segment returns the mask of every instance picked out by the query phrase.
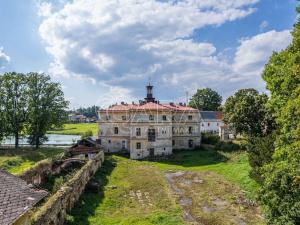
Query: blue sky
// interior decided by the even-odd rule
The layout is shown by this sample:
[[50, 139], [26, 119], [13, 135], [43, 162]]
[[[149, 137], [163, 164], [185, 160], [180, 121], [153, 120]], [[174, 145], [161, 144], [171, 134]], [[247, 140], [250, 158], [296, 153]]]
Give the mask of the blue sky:
[[67, 99], [71, 101], [71, 108], [96, 104], [105, 107], [110, 104], [123, 101], [137, 101], [145, 96], [144, 86], [150, 77], [155, 87], [155, 96], [163, 101], [185, 101], [187, 92], [190, 97], [199, 88], [210, 87], [216, 90], [226, 98], [240, 88], [253, 87], [263, 92], [265, 85], [259, 76], [272, 51], [278, 51], [287, 46], [291, 40], [289, 32], [296, 20], [295, 8], [297, 4], [296, 0], [283, 1], [279, 0], [182, 0], [178, 1], [132, 0], [78, 0], [70, 1], [64, 0], [48, 1], [30, 0], [26, 1], [14, 0], [7, 1], [1, 0], [0, 5], [0, 73], [11, 71], [27, 72], [34, 71], [42, 71], [50, 74], [54, 80], [61, 83]]

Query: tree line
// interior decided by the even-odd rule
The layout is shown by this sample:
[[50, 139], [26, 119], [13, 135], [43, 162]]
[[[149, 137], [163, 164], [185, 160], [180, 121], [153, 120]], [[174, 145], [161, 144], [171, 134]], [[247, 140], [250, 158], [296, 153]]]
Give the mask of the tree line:
[[62, 126], [66, 118], [66, 110], [68, 106], [68, 102], [64, 98], [64, 94], [59, 83], [52, 82], [50, 76], [45, 74], [33, 73], [22, 74], [24, 73], [9, 72], [0, 76], [0, 142], [7, 137], [15, 137], [15, 147], [18, 148], [20, 138], [26, 136], [28, 137], [28, 143], [38, 148], [41, 144], [47, 140], [46, 133], [50, 128]]

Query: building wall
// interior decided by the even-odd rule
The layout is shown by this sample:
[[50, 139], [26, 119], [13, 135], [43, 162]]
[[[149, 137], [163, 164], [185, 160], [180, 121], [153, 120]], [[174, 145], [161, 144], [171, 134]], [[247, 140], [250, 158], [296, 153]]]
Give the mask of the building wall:
[[[145, 158], [149, 156], [168, 155], [172, 154], [172, 149], [192, 149], [199, 146], [201, 141], [200, 122], [200, 117], [198, 112], [177, 112], [173, 113], [169, 111], [150, 111], [148, 112], [135, 112], [131, 114], [123, 112], [116, 112], [112, 113], [100, 112], [99, 140], [101, 138], [101, 144], [106, 152], [118, 152], [122, 150], [128, 150], [130, 153], [130, 158], [135, 159]], [[154, 129], [156, 138], [155, 142], [148, 142], [148, 129]], [[115, 127], [118, 127], [118, 134], [115, 134]], [[140, 135], [137, 135], [137, 128], [140, 128]], [[124, 148], [124, 144], [121, 143], [126, 141], [126, 148]], [[149, 119], [150, 114], [153, 118], [153, 120]], [[192, 146], [189, 145], [189, 141], [192, 141]]]
[[223, 121], [221, 120], [202, 120], [200, 126], [201, 132], [205, 132], [203, 133], [209, 132], [218, 133], [219, 131], [219, 127], [224, 125]]

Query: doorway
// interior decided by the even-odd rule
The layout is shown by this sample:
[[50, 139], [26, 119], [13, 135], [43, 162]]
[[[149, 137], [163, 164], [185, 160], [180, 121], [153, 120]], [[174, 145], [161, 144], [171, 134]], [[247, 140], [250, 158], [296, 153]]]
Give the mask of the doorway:
[[150, 148], [149, 150], [150, 154], [149, 152], [150, 156], [150, 157], [154, 157], [154, 148]]

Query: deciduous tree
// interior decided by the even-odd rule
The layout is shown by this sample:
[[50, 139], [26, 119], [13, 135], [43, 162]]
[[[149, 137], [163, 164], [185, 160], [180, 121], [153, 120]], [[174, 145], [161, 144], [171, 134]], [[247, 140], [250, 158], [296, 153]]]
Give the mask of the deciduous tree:
[[28, 110], [28, 121], [27, 132], [29, 136], [29, 143], [33, 145], [37, 148], [45, 141], [47, 140], [46, 133], [50, 128], [62, 126], [65, 121], [66, 115], [66, 109], [69, 103], [64, 99], [64, 95], [61, 89], [60, 84], [51, 82], [50, 77], [44, 74], [32, 73], [28, 73], [28, 81], [29, 95], [28, 101], [29, 105]]
[[27, 119], [27, 110], [28, 106], [27, 97], [27, 82], [26, 77], [24, 74], [13, 72], [5, 73], [1, 78], [1, 95], [2, 95], [1, 99], [3, 107], [2, 112], [4, 128], [4, 133], [7, 135], [12, 135], [15, 139], [15, 147], [18, 148], [19, 146], [19, 139], [23, 132], [25, 123]]
[[209, 88], [204, 88], [206, 89], [198, 89], [197, 91], [190, 100], [189, 105], [190, 106], [197, 109], [205, 111], [218, 111], [222, 103], [222, 96], [221, 96], [215, 91]]
[[[261, 203], [265, 206], [269, 223], [278, 225], [285, 224], [289, 225], [300, 224], [300, 132], [300, 18], [295, 25], [292, 33], [293, 39], [292, 43], [284, 50], [279, 53], [274, 53], [265, 68], [263, 74], [263, 78], [267, 83], [267, 87], [271, 93], [270, 106], [276, 114], [276, 121], [278, 125], [278, 130], [279, 134], [276, 138], [276, 149], [271, 162], [264, 167], [264, 180], [260, 194]], [[298, 15], [300, 12], [300, 7], [298, 7]]]
[[267, 108], [266, 104], [268, 100], [268, 96], [265, 94], [261, 94], [255, 89], [250, 88], [248, 89], [242, 89], [238, 91], [232, 96], [227, 99], [223, 108], [224, 122], [231, 125], [235, 130], [238, 133], [245, 135], [249, 137], [254, 136], [259, 136], [267, 133], [272, 130], [274, 125], [272, 115]]

